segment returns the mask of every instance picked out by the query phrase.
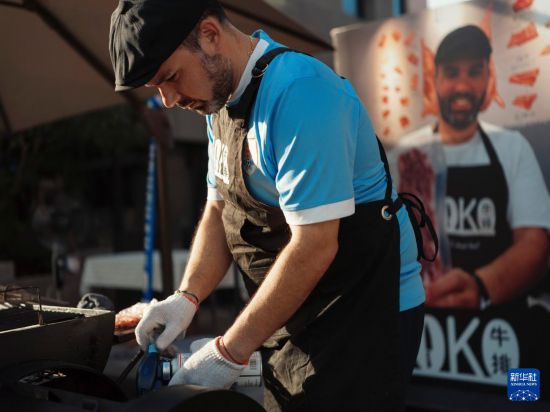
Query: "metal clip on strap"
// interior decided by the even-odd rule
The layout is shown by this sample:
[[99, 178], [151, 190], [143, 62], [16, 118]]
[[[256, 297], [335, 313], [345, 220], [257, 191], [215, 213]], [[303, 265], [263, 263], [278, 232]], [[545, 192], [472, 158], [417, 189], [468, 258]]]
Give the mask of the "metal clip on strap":
[[254, 78], [258, 78], [263, 76], [269, 65], [268, 63], [263, 63], [263, 67], [255, 66], [252, 70], [252, 77]]
[[294, 50], [284, 47], [278, 47], [266, 53], [258, 59], [251, 73], [252, 77], [250, 82], [243, 93], [237, 104], [228, 108], [228, 112], [231, 118], [235, 118], [244, 120], [243, 125], [248, 125], [249, 118], [251, 109], [256, 98], [262, 80], [272, 60], [281, 53], [290, 52], [294, 52]]

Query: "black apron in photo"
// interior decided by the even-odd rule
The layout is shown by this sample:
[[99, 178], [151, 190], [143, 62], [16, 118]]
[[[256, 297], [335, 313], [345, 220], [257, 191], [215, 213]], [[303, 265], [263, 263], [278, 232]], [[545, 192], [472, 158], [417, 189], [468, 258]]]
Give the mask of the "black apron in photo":
[[447, 234], [451, 251], [451, 257], [452, 265], [468, 271], [474, 270], [492, 261], [512, 245], [512, 231], [507, 219], [508, 197], [508, 187], [502, 166], [488, 137], [480, 126], [479, 133], [490, 161], [488, 165], [461, 167], [447, 167], [447, 176], [446, 204], [447, 210]]
[[[457, 167], [447, 167], [446, 214], [446, 227], [450, 245], [452, 266], [468, 271], [473, 271], [491, 262], [503, 253], [513, 244], [513, 232], [507, 218], [509, 191], [503, 168], [492, 144], [484, 130], [479, 126], [478, 131], [489, 159], [489, 164], [485, 165]], [[550, 334], [547, 327], [540, 327], [550, 322], [550, 314], [542, 308], [528, 308], [526, 295], [508, 302], [492, 306], [483, 311], [429, 308], [426, 313], [437, 317], [444, 326], [450, 316], [455, 319], [458, 333], [475, 318], [479, 320], [479, 325], [468, 341], [487, 377], [505, 376], [508, 368], [517, 367], [546, 369], [546, 374], [550, 373], [550, 354], [548, 350], [550, 343]], [[465, 358], [459, 358], [459, 370], [466, 365]], [[519, 358], [519, 365], [512, 364]]]
[[[298, 311], [261, 348], [264, 366], [265, 406], [268, 411], [394, 411], [401, 410], [403, 402], [399, 373], [399, 298], [400, 242], [399, 226], [395, 213], [398, 206], [391, 199], [391, 179], [383, 150], [380, 145], [381, 154], [388, 176], [388, 189], [384, 200], [356, 206], [355, 215], [341, 219], [338, 237], [339, 249], [336, 257], [324, 276]], [[263, 204], [250, 195], [243, 176], [243, 161], [250, 111], [256, 97], [263, 75], [272, 59], [282, 52], [294, 52], [284, 47], [269, 52], [259, 59], [253, 71], [252, 80], [236, 107], [224, 108], [212, 117], [212, 129], [217, 149], [216, 181], [217, 189], [225, 201], [222, 217], [228, 245], [234, 259], [244, 276], [245, 283], [252, 296], [264, 279], [279, 253], [290, 240], [290, 229], [280, 208]]]

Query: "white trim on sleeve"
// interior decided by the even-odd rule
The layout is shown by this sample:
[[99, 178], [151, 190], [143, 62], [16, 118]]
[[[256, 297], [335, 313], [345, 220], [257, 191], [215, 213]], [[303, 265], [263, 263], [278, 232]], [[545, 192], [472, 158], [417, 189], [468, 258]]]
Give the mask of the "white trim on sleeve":
[[355, 214], [355, 202], [354, 197], [346, 200], [330, 204], [318, 206], [313, 208], [295, 211], [289, 211], [283, 210], [287, 223], [291, 225], [303, 225], [317, 223], [325, 221], [337, 219], [349, 216]]
[[221, 201], [223, 198], [216, 188], [208, 187], [207, 190], [207, 200]]

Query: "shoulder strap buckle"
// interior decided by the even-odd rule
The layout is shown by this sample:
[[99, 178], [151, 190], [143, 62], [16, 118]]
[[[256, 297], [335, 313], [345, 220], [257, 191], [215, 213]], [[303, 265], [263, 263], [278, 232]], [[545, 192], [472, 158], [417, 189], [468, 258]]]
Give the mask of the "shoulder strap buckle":
[[254, 78], [258, 78], [262, 77], [265, 73], [269, 65], [270, 64], [266, 63], [262, 66], [264, 67], [258, 67], [259, 65], [254, 66], [254, 67], [252, 70], [252, 77]]

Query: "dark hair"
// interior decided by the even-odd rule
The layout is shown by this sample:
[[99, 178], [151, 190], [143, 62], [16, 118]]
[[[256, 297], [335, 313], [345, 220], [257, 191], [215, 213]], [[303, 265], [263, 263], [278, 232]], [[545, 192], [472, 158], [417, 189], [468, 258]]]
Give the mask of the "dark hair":
[[491, 54], [492, 50], [488, 37], [478, 26], [472, 25], [468, 25], [459, 28], [446, 35], [439, 45], [435, 55], [435, 64], [438, 65], [442, 63], [449, 62], [465, 58], [483, 58], [488, 60]]
[[202, 21], [208, 17], [212, 16], [218, 19], [220, 23], [224, 24], [228, 22], [228, 18], [222, 6], [216, 1], [212, 1], [207, 7], [204, 11], [202, 15], [192, 30], [185, 39], [182, 43], [182, 45], [192, 50], [193, 51], [197, 51], [201, 49], [198, 39], [199, 39], [199, 27]]

